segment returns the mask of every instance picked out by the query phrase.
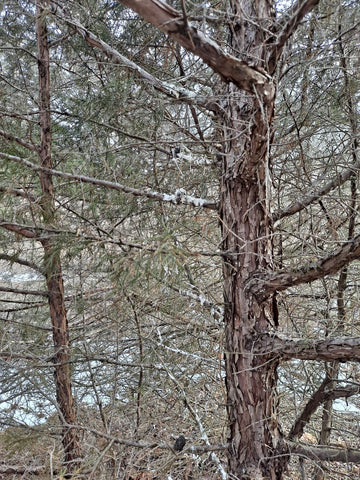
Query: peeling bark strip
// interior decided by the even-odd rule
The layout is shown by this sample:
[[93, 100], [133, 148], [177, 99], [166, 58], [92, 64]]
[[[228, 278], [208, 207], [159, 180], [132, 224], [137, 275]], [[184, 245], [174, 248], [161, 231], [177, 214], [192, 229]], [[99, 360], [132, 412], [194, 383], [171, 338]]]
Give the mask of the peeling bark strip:
[[[66, 471], [69, 475], [76, 470], [79, 465], [80, 451], [80, 444], [77, 430], [68, 426], [76, 423], [76, 412], [71, 389], [71, 379], [69, 345], [69, 335], [59, 249], [48, 239], [40, 239], [44, 252], [44, 264], [43, 268], [46, 279], [49, 305], [53, 336], [54, 352], [53, 360], [54, 364], [54, 376], [60, 420], [63, 425], [63, 436], [62, 440], [65, 456]], [[50, 91], [50, 69], [49, 52], [46, 23], [46, 12], [50, 4], [48, 0], [37, 0], [36, 5], [36, 24], [39, 82], [39, 99], [41, 140], [39, 152], [40, 166], [40, 181], [42, 196], [40, 200], [44, 221], [47, 226], [52, 226], [55, 219], [54, 193], [53, 188], [52, 176], [47, 170], [52, 168], [51, 147]]]
[[198, 56], [227, 82], [232, 82], [241, 89], [252, 94], [257, 93], [263, 95], [266, 102], [267, 97], [271, 103], [275, 89], [271, 78], [261, 66], [251, 66], [246, 62], [226, 53], [213, 41], [187, 22], [183, 17], [183, 14], [174, 9], [161, 0], [118, 0], [123, 4], [130, 8], [150, 23], [179, 43], [184, 48]]

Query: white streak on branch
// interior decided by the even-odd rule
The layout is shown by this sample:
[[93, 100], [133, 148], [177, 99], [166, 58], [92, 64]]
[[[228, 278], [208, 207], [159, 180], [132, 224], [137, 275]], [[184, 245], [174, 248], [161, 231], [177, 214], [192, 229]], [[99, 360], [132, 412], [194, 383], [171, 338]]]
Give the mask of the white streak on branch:
[[215, 210], [217, 209], [217, 204], [213, 201], [195, 197], [182, 193], [181, 189], [176, 191], [175, 194], [168, 194], [152, 191], [133, 188], [114, 182], [107, 181], [83, 175], [72, 174], [39, 166], [25, 159], [4, 153], [0, 151], [0, 157], [9, 160], [27, 167], [35, 171], [47, 173], [58, 177], [77, 181], [81, 183], [88, 183], [99, 187], [103, 187], [131, 194], [140, 197], [144, 197], [158, 201], [171, 203], [175, 205], [181, 204], [196, 207], [200, 207]]

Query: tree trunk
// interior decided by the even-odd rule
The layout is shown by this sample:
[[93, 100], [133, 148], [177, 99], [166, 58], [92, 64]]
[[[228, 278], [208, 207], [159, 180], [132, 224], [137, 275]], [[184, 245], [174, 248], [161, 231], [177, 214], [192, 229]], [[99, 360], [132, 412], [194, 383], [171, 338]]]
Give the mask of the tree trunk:
[[[277, 424], [276, 401], [276, 370], [279, 363], [268, 354], [254, 354], [253, 349], [263, 332], [274, 332], [277, 323], [275, 302], [273, 297], [259, 301], [246, 288], [246, 282], [250, 275], [257, 271], [269, 271], [272, 267], [272, 224], [269, 209], [269, 149], [271, 137], [270, 127], [273, 115], [275, 96], [264, 95], [255, 91], [255, 96], [241, 92], [231, 83], [226, 89], [227, 103], [223, 106], [226, 113], [223, 119], [225, 148], [222, 172], [220, 209], [223, 250], [230, 252], [223, 265], [226, 339], [226, 367], [227, 405], [229, 420], [229, 473], [231, 478], [246, 479], [281, 479], [287, 462], [281, 433]], [[261, 0], [256, 2], [232, 1], [232, 13], [236, 19], [233, 24], [231, 44], [234, 52], [242, 52], [242, 60], [256, 63], [258, 67], [266, 68], [266, 47], [262, 27], [272, 22], [272, 11], [267, 1]], [[243, 18], [252, 18], [252, 23], [246, 23]]]
[[[64, 290], [59, 249], [50, 238], [41, 240], [44, 251], [44, 268], [47, 285], [48, 297], [53, 336], [54, 352], [53, 358], [55, 369], [54, 373], [57, 403], [60, 420], [63, 425], [63, 436], [62, 441], [64, 449], [66, 470], [69, 476], [77, 469], [81, 452], [78, 434], [75, 428], [69, 428], [68, 425], [76, 424], [76, 412], [71, 387], [71, 378], [69, 344], [69, 334], [64, 295]], [[37, 1], [36, 24], [37, 36], [39, 83], [39, 98], [41, 141], [39, 153], [41, 167], [52, 169], [51, 144], [50, 95], [50, 71], [49, 52], [46, 23], [46, 10], [49, 6], [49, 1], [43, 2]], [[49, 173], [40, 172], [40, 181], [42, 193], [41, 202], [42, 211], [45, 224], [50, 227], [54, 225], [55, 217], [54, 195], [52, 177]]]
[[64, 292], [60, 258], [60, 254], [55, 249], [51, 242], [43, 241], [45, 271], [48, 293], [49, 304], [52, 327], [54, 350], [53, 360], [55, 368], [54, 375], [56, 390], [56, 397], [60, 421], [63, 425], [62, 433], [63, 431], [62, 441], [64, 452], [64, 461], [67, 473], [70, 475], [79, 467], [81, 455], [81, 451], [78, 433], [76, 429], [68, 426], [76, 424], [76, 409], [72, 393], [71, 382], [69, 329], [68, 327], [67, 314], [64, 299]]

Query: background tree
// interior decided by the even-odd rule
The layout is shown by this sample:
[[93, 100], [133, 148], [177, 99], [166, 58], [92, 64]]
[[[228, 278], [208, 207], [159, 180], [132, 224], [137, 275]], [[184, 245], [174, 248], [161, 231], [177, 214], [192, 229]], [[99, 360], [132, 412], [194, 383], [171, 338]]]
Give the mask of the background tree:
[[[29, 424], [41, 435], [81, 432], [84, 461], [79, 474], [121, 479], [177, 475], [178, 459], [170, 449], [182, 433], [188, 442], [179, 460], [190, 475], [238, 478], [284, 478], [292, 454], [315, 460], [298, 465], [303, 478], [312, 470], [317, 479], [328, 466], [318, 461], [358, 462], [360, 454], [343, 416], [332, 415], [333, 400], [352, 397], [358, 392], [357, 367], [352, 361], [359, 358], [356, 260], [360, 252], [357, 233], [357, 92], [356, 48], [358, 7], [356, 3], [335, 1], [315, 1], [294, 2], [290, 7], [264, 2], [191, 2], [119, 2], [52, 2], [43, 15], [47, 22], [51, 80], [50, 103], [53, 166], [46, 168], [37, 158], [43, 127], [34, 120], [39, 113], [36, 72], [35, 11], [31, 4], [7, 2], [3, 15], [2, 79], [5, 98], [2, 114], [2, 242], [6, 247], [2, 257], [8, 276], [3, 278], [3, 394], [2, 424]], [[42, 277], [47, 272], [36, 244], [51, 237], [53, 259], [61, 260], [65, 283], [64, 300], [69, 324], [72, 378], [78, 413], [76, 430], [63, 415], [51, 374], [50, 326]], [[209, 467], [188, 459], [187, 447], [199, 455], [227, 441], [228, 469], [213, 450]], [[40, 178], [53, 183], [55, 224], [42, 214]], [[16, 274], [27, 275], [32, 268], [35, 288], [7, 284]], [[318, 447], [296, 443], [305, 431], [322, 445]], [[60, 414], [60, 425], [50, 417], [55, 408]], [[143, 454], [156, 445], [161, 451]], [[144, 16], [145, 22], [122, 4]], [[225, 371], [226, 394], [221, 388]], [[35, 419], [45, 414], [47, 423]]]

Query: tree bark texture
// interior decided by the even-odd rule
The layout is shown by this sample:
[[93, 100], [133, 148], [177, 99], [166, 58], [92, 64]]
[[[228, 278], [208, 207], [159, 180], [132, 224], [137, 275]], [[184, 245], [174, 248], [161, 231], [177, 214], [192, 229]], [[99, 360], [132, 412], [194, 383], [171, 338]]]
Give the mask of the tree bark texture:
[[[49, 305], [53, 336], [54, 352], [53, 360], [55, 368], [54, 374], [56, 390], [56, 396], [60, 421], [64, 425], [62, 442], [64, 450], [66, 469], [69, 476], [78, 466], [81, 452], [77, 430], [68, 426], [76, 423], [76, 413], [71, 386], [71, 379], [68, 324], [64, 298], [64, 291], [61, 267], [60, 251], [50, 238], [41, 240], [44, 251], [44, 271], [46, 279]], [[48, 39], [46, 23], [46, 10], [49, 6], [49, 2], [43, 2], [37, 1], [36, 26], [38, 54], [39, 89], [39, 100], [41, 139], [39, 154], [41, 167], [52, 169], [51, 144], [50, 95], [50, 65]], [[39, 174], [42, 193], [41, 204], [45, 226], [52, 227], [55, 221], [54, 193], [52, 175], [43, 171]]]
[[[272, 269], [272, 223], [269, 209], [268, 172], [269, 153], [275, 96], [263, 95], [255, 90], [253, 96], [240, 91], [232, 83], [226, 87], [223, 126], [226, 149], [224, 153], [221, 179], [220, 210], [223, 244], [223, 250], [233, 253], [223, 263], [226, 342], [226, 368], [227, 404], [229, 423], [229, 473], [236, 479], [281, 479], [287, 462], [286, 449], [277, 423], [276, 402], [276, 372], [278, 361], [271, 351], [262, 350], [260, 336], [266, 332], [273, 332], [276, 324], [276, 307], [271, 296], [258, 300], [246, 287], [249, 277], [256, 271], [268, 271]], [[265, 32], [273, 22], [273, 11], [271, 3], [265, 0], [230, 2], [234, 19], [232, 31], [231, 46], [234, 52], [241, 52], [242, 60], [254, 63], [261, 68], [267, 69], [268, 52], [266, 46]], [[255, 344], [259, 346], [257, 353], [253, 352]]]

